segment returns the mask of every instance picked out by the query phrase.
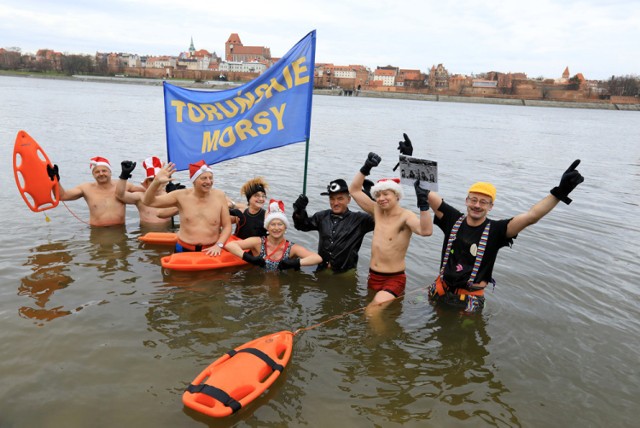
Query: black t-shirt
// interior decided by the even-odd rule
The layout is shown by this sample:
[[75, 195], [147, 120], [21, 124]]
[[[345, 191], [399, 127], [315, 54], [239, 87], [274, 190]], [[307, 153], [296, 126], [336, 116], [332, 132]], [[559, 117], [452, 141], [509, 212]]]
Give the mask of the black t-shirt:
[[[507, 226], [511, 219], [499, 220], [492, 220], [487, 218], [481, 225], [474, 227], [469, 226], [466, 220], [462, 222], [452, 246], [448, 261], [444, 271], [443, 278], [449, 287], [456, 287], [465, 288], [474, 266], [478, 246], [487, 222], [491, 223], [485, 251], [479, 270], [474, 281], [476, 283], [483, 281], [491, 282], [493, 269], [499, 249], [505, 246], [511, 246], [516, 237], [510, 238], [506, 237]], [[434, 223], [444, 232], [445, 236], [442, 249], [441, 264], [445, 254], [451, 230], [457, 221], [463, 214], [443, 201], [441, 205], [437, 210], [444, 214], [440, 219], [436, 216]]]
[[255, 214], [251, 214], [248, 208], [243, 211], [236, 209], [229, 210], [230, 215], [238, 217], [238, 222], [234, 234], [241, 239], [244, 239], [255, 236], [266, 236], [267, 232], [264, 227], [265, 213], [265, 209], [260, 209], [260, 211]]

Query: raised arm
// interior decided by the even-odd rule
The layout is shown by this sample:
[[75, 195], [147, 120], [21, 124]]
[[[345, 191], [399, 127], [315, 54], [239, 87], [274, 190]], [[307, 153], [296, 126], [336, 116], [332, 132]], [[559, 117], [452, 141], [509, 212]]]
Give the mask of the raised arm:
[[516, 215], [509, 223], [507, 227], [507, 237], [511, 238], [515, 236], [524, 229], [529, 226], [536, 223], [553, 209], [561, 200], [569, 205], [572, 201], [568, 196], [584, 179], [576, 169], [581, 160], [575, 160], [572, 164], [562, 175], [559, 186], [553, 188], [547, 196], [530, 208], [527, 212]]
[[357, 172], [349, 187], [349, 192], [361, 209], [373, 215], [376, 203], [364, 193], [363, 188], [365, 177], [369, 175], [372, 168], [378, 166], [381, 160], [381, 158], [376, 153], [370, 152], [364, 164], [358, 173]]
[[305, 231], [318, 230], [317, 224], [308, 215], [306, 208], [309, 201], [307, 196], [303, 194], [300, 194], [296, 201], [293, 204], [294, 211], [292, 216], [294, 224], [295, 229]]
[[149, 186], [142, 199], [143, 204], [151, 207], [162, 208], [167, 208], [177, 206], [177, 199], [176, 194], [185, 190], [176, 190], [167, 194], [158, 196], [157, 192], [160, 186], [164, 186], [171, 181], [171, 175], [176, 171], [174, 163], [169, 162], [160, 169]]
[[428, 198], [430, 191], [420, 187], [420, 180], [415, 180], [414, 187], [416, 193], [417, 205], [420, 211], [419, 221], [412, 213], [407, 221], [407, 225], [411, 228], [412, 232], [421, 236], [431, 236], [433, 231], [433, 222], [429, 210], [429, 202]]
[[76, 200], [84, 196], [82, 185], [77, 186], [69, 190], [64, 189], [60, 183], [59, 168], [57, 164], [52, 166], [48, 164], [47, 167], [47, 173], [52, 182], [57, 178], [59, 193], [60, 200], [65, 201], [72, 200]]
[[127, 188], [129, 184], [127, 180], [131, 177], [131, 172], [135, 169], [136, 163], [134, 162], [125, 160], [121, 162], [121, 166], [122, 170], [118, 181], [116, 185], [115, 195], [117, 199], [126, 204], [135, 204], [142, 199], [144, 193], [138, 192], [129, 192]]

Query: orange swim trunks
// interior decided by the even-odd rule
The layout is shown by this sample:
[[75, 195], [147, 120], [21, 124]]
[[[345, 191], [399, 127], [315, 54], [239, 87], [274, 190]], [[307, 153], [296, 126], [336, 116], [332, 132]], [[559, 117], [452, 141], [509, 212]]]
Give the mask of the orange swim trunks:
[[385, 291], [390, 293], [396, 297], [403, 296], [406, 285], [406, 275], [404, 271], [393, 273], [382, 273], [370, 269], [368, 277], [368, 288], [369, 288], [375, 291]]

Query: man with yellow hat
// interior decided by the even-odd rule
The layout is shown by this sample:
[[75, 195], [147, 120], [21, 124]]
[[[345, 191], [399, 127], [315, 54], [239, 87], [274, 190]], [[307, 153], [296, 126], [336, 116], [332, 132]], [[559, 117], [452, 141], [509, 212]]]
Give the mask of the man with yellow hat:
[[572, 201], [567, 195], [585, 180], [576, 169], [581, 160], [577, 160], [563, 173], [559, 186], [553, 188], [547, 196], [537, 203], [526, 212], [505, 220], [492, 220], [487, 217], [492, 208], [496, 198], [496, 188], [489, 182], [476, 182], [470, 187], [466, 199], [466, 215], [449, 205], [435, 192], [428, 192], [428, 201], [435, 214], [434, 224], [440, 228], [445, 234], [442, 250], [440, 274], [429, 288], [429, 300], [435, 303], [442, 303], [463, 309], [465, 313], [479, 312], [484, 306], [484, 290], [489, 283], [493, 283], [492, 272], [499, 249], [505, 246], [511, 246], [519, 233], [528, 226], [534, 224], [547, 214], [561, 201], [568, 204]]

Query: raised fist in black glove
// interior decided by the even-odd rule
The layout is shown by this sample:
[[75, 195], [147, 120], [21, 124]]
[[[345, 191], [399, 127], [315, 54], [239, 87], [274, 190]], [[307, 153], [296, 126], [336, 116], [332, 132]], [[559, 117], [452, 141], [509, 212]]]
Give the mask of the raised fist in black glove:
[[253, 255], [249, 252], [244, 252], [242, 258], [245, 261], [260, 267], [265, 267], [266, 263], [265, 259], [259, 256], [255, 256]]
[[430, 191], [427, 189], [423, 189], [420, 185], [420, 181], [419, 179], [415, 181], [414, 186], [416, 194], [417, 200], [417, 205], [420, 211], [428, 211], [430, 206], [429, 207], [428, 196]]
[[370, 199], [375, 201], [371, 194], [371, 189], [374, 185], [374, 184], [371, 180], [365, 179], [363, 183], [363, 191]]
[[52, 182], [55, 178], [60, 182], [59, 170], [57, 165], [53, 165], [53, 167], [49, 164], [47, 164], [47, 173]]
[[130, 160], [126, 160], [121, 162], [121, 173], [119, 177], [121, 179], [127, 180], [127, 179], [131, 178], [131, 172], [135, 169], [136, 165], [136, 162], [128, 161]]
[[305, 210], [307, 206], [309, 201], [307, 196], [303, 194], [300, 194], [296, 201], [293, 204], [294, 210], [297, 211], [301, 211]]
[[411, 141], [405, 132], [404, 134], [403, 132], [404, 141], [400, 141], [398, 147], [398, 149], [402, 155], [412, 156], [413, 151], [413, 147]]
[[166, 192], [169, 193], [175, 190], [185, 189], [187, 187], [179, 183], [168, 182], [166, 186]]
[[555, 187], [550, 190], [550, 193], [561, 201], [569, 205], [572, 201], [568, 196], [575, 188], [579, 184], [583, 182], [584, 180], [583, 176], [575, 169], [581, 162], [579, 159], [574, 161], [568, 169], [562, 175], [559, 186]]
[[278, 267], [278, 269], [282, 271], [283, 270], [292, 269], [299, 270], [301, 265], [300, 263], [300, 259], [298, 258], [293, 259], [287, 258], [279, 262]]
[[381, 157], [375, 153], [371, 152], [370, 152], [363, 166], [361, 167], [360, 171], [364, 176], [368, 176], [371, 172], [371, 168], [378, 166], [381, 161]]

